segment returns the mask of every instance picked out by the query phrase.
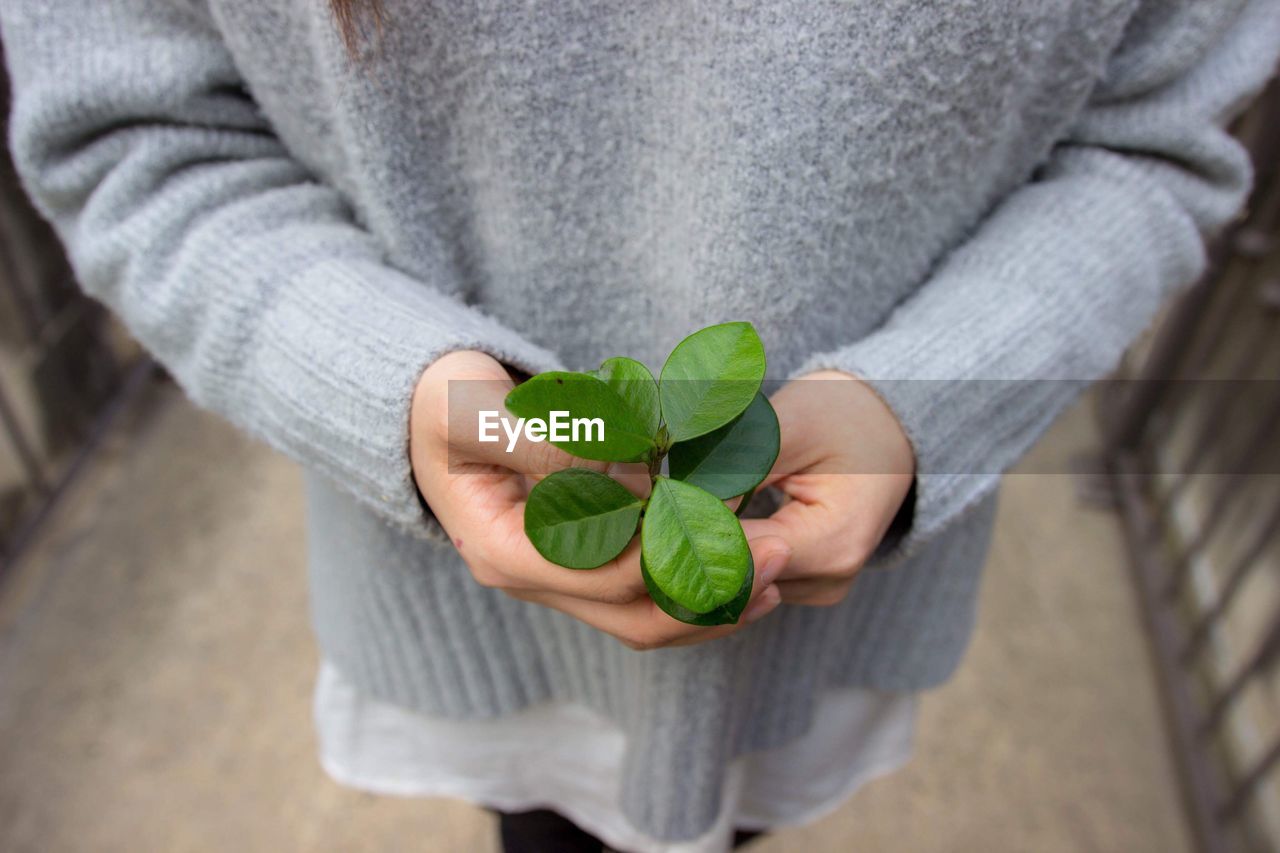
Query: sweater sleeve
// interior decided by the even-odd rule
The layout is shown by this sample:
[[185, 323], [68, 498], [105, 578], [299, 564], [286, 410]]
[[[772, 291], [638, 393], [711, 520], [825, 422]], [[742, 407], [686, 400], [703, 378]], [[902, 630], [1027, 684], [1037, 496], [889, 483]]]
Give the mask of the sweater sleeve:
[[82, 287], [115, 311], [193, 399], [345, 488], [389, 522], [414, 536], [440, 536], [413, 484], [408, 453], [409, 404], [416, 381], [428, 363], [451, 350], [478, 349], [529, 373], [557, 367], [554, 356], [446, 294], [452, 272], [443, 259], [423, 282], [389, 267], [377, 241], [357, 224], [339, 192], [316, 179], [286, 150], [245, 90], [229, 53], [207, 15], [175, 0], [2, 0], [0, 18], [13, 89], [11, 148], [24, 185], [63, 238]]
[[1271, 0], [1148, 0], [1134, 14], [1088, 103], [1034, 177], [999, 203], [966, 241], [943, 260], [920, 289], [894, 309], [884, 324], [862, 339], [809, 360], [797, 374], [824, 368], [840, 369], [868, 381], [898, 417], [917, 455], [916, 499], [900, 535], [883, 543], [878, 555], [889, 563], [909, 553], [995, 489], [1001, 476], [1087, 384], [1108, 372], [1172, 291], [1195, 280], [1205, 267], [1204, 237], [1229, 221], [1244, 203], [1252, 176], [1246, 151], [1223, 128], [1264, 85], [1280, 51], [1280, 3]]

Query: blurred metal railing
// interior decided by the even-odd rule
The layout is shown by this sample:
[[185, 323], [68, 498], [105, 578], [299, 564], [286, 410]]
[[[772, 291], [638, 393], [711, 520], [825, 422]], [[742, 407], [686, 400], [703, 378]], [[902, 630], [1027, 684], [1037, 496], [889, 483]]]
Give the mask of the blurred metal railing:
[[[104, 433], [107, 425], [130, 393], [140, 388], [151, 371], [151, 362], [120, 333], [100, 307], [80, 293], [55, 234], [28, 203], [6, 149], [0, 152], [0, 578], [33, 535]], [[0, 131], [7, 139], [8, 89], [0, 56]]]
[[1212, 247], [1210, 272], [1171, 309], [1148, 346], [1137, 349], [1120, 381], [1104, 386], [1099, 396], [1107, 465], [1125, 525], [1133, 576], [1150, 637], [1191, 821], [1199, 847], [1207, 853], [1280, 849], [1280, 684], [1275, 675], [1280, 648], [1280, 378], [1280, 90], [1275, 83], [1236, 128], [1254, 156], [1257, 179], [1248, 214]]

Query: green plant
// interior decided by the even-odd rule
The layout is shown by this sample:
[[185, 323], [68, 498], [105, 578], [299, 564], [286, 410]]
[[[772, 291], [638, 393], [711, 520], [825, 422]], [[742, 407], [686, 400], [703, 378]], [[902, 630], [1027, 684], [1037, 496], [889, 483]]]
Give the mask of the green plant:
[[723, 501], [741, 496], [740, 512], [779, 454], [779, 420], [760, 389], [767, 366], [763, 345], [750, 323], [736, 322], [708, 327], [687, 337], [670, 353], [657, 382], [643, 364], [628, 358], [609, 358], [595, 372], [543, 372], [512, 390], [505, 406], [518, 417], [548, 419], [554, 411], [603, 421], [603, 435], [551, 436], [552, 443], [573, 455], [589, 460], [644, 463], [653, 484], [649, 498], [643, 500], [603, 473], [576, 467], [554, 472], [530, 491], [524, 518], [526, 533], [538, 552], [552, 562], [574, 569], [594, 569], [619, 555], [639, 531], [642, 573], [651, 598], [670, 616], [693, 625], [735, 624], [750, 597], [755, 566], [739, 520]]

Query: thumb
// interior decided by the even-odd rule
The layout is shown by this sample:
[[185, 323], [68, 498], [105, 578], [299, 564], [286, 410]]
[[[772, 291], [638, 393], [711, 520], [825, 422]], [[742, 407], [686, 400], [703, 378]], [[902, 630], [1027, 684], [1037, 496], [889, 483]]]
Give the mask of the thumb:
[[837, 562], [847, 549], [841, 519], [823, 502], [808, 503], [792, 499], [767, 518], [742, 520], [743, 528], [749, 538], [764, 537], [781, 539], [791, 552], [785, 566], [788, 576], [805, 575]]
[[785, 568], [792, 552], [787, 542], [779, 536], [766, 535], [748, 540], [755, 568], [751, 598], [741, 617], [741, 621], [749, 623], [760, 618], [777, 607], [781, 602], [781, 593], [774, 584]]

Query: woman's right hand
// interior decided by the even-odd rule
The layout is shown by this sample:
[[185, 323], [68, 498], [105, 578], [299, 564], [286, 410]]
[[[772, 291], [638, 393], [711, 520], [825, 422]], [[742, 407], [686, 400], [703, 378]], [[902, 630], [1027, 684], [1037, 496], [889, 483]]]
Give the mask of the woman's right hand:
[[[410, 455], [417, 487], [479, 584], [524, 600], [555, 608], [612, 635], [634, 650], [702, 642], [730, 633], [740, 626], [697, 627], [678, 622], [661, 611], [649, 598], [640, 571], [638, 538], [616, 559], [594, 570], [572, 570], [548, 562], [533, 548], [524, 531], [523, 514], [529, 484], [554, 471], [575, 465], [609, 473], [641, 495], [650, 481], [641, 467], [579, 460], [545, 442], [529, 442], [522, 437], [510, 453], [505, 435], [497, 443], [479, 442], [478, 412], [492, 409], [508, 417], [503, 400], [515, 384], [500, 362], [479, 351], [457, 351], [441, 357], [423, 372], [414, 393], [410, 427]], [[773, 581], [782, 572], [791, 550], [779, 536], [764, 536], [749, 542], [757, 569], [752, 598], [739, 625], [760, 618], [778, 605], [781, 597]]]

